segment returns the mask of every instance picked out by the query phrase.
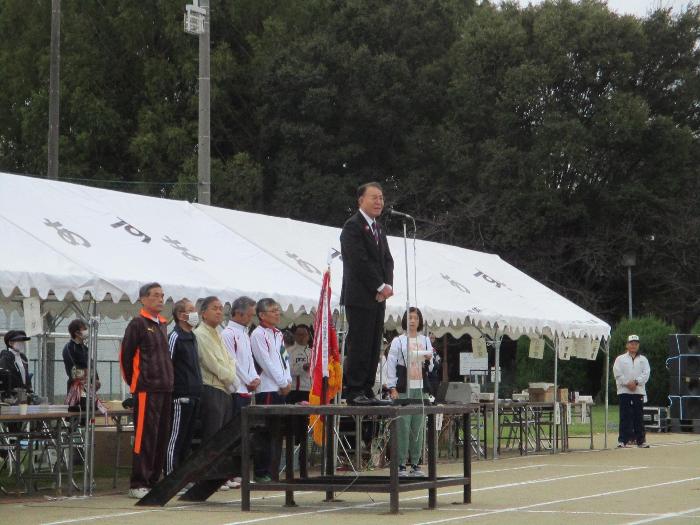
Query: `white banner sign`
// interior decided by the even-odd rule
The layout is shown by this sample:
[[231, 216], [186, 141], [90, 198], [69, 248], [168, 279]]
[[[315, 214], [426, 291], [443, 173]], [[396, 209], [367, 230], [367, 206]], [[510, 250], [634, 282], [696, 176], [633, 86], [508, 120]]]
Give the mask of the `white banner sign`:
[[43, 321], [41, 313], [41, 305], [39, 297], [30, 297], [23, 299], [23, 311], [25, 326], [25, 331], [28, 336], [35, 336], [43, 333]]

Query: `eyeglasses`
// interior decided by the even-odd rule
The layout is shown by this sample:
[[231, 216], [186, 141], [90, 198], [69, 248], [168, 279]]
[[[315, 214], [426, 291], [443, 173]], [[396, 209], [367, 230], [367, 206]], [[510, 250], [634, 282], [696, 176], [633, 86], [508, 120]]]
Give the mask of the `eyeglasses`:
[[269, 313], [273, 314], [277, 313], [281, 313], [281, 309], [279, 308], [272, 308], [274, 309], [267, 310], [262, 313]]

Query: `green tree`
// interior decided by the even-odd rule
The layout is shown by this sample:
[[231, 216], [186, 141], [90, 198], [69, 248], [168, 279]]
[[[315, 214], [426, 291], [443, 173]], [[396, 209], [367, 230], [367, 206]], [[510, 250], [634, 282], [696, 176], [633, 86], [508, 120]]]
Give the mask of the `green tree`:
[[[419, 218], [419, 237], [499, 254], [540, 281], [614, 324], [626, 311], [626, 273], [620, 262], [624, 251], [637, 254], [634, 280], [635, 314], [655, 314], [687, 331], [700, 314], [700, 216], [695, 212], [700, 195], [700, 5], [673, 16], [662, 8], [643, 19], [614, 14], [602, 0], [547, 0], [535, 6], [465, 0], [309, 0], [301, 3], [272, 0], [224, 0], [212, 3], [212, 203], [340, 226], [354, 208], [354, 187], [370, 178], [384, 182], [389, 203]], [[62, 23], [60, 178], [165, 197], [196, 199], [197, 123], [197, 39], [181, 31], [183, 4], [171, 0], [103, 2], [77, 0], [63, 4]], [[0, 169], [42, 176], [46, 168], [50, 1], [0, 0]]]

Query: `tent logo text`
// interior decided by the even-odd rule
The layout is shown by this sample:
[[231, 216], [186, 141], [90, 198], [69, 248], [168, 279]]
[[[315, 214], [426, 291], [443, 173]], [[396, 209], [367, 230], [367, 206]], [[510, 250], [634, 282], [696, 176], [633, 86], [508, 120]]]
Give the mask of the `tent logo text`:
[[315, 273], [319, 275], [322, 275], [321, 271], [317, 269], [314, 265], [302, 259], [296, 254], [285, 251], [285, 255], [290, 258], [296, 261], [299, 266], [306, 271], [310, 273]]
[[143, 237], [142, 242], [146, 243], [150, 243], [151, 237], [146, 234], [124, 220], [119, 217], [117, 217], [120, 221], [110, 225], [114, 228], [119, 228], [123, 227], [125, 231], [132, 235], [136, 237]]
[[470, 294], [470, 290], [467, 287], [460, 283], [450, 278], [450, 276], [445, 274], [441, 273], [441, 277], [444, 279], [452, 286], [464, 293]]
[[90, 242], [78, 233], [71, 231], [64, 227], [60, 221], [51, 221], [50, 219], [44, 218], [44, 224], [48, 227], [55, 228], [60, 238], [69, 244], [74, 246], [81, 245], [87, 248], [91, 247]]

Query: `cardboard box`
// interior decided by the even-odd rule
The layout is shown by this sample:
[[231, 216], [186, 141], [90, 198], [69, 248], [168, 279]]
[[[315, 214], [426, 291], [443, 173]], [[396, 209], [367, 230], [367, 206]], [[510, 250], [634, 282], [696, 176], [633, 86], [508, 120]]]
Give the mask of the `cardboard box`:
[[543, 384], [535, 384], [538, 386], [532, 386], [528, 389], [529, 397], [529, 402], [554, 402], [554, 387], [552, 383], [546, 386], [540, 386]]
[[568, 403], [568, 392], [569, 394], [568, 388], [559, 388], [558, 391], [558, 402], [563, 403]]
[[554, 391], [553, 387], [547, 389], [537, 388], [529, 388], [529, 402], [554, 402]]

